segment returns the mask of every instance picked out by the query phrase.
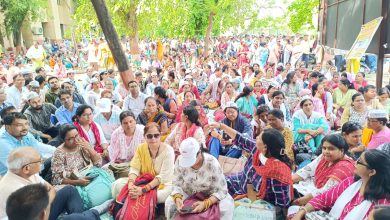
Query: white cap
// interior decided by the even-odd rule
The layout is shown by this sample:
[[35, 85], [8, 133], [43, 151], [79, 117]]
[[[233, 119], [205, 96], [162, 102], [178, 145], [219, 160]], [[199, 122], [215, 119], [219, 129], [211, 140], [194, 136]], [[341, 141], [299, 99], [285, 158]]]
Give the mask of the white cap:
[[96, 110], [101, 113], [106, 113], [111, 112], [111, 104], [112, 104], [110, 99], [106, 98], [102, 98], [98, 100], [97, 99], [96, 106]]
[[185, 78], [186, 79], [192, 79], [194, 78], [190, 75], [186, 75]]
[[39, 95], [35, 92], [29, 92], [27, 96], [27, 100], [29, 101], [34, 98], [39, 97]]
[[180, 155], [178, 159], [179, 165], [180, 166], [184, 168], [187, 168], [192, 166], [195, 164], [198, 152], [199, 152], [200, 146], [199, 142], [194, 138], [193, 137], [189, 137], [181, 142], [179, 149], [180, 153]]
[[232, 101], [228, 101], [225, 105], [224, 110], [223, 108], [224, 112], [227, 108], [236, 108], [234, 109], [238, 110], [238, 107], [236, 103]]
[[386, 118], [387, 120], [388, 116], [388, 115], [385, 110], [379, 109], [374, 109], [370, 110], [368, 114], [368, 118], [377, 119], [382, 118]]
[[74, 73], [76, 72], [72, 69], [68, 69], [67, 71], [66, 69], [66, 74], [70, 73]]
[[231, 76], [227, 74], [223, 74], [222, 77], [222, 79], [227, 78], [228, 78], [229, 81], [231, 81]]
[[30, 87], [39, 87], [39, 82], [35, 80], [34, 80], [32, 81], [28, 84]]
[[91, 84], [94, 83], [98, 83], [100, 81], [96, 78], [92, 78], [90, 82]]

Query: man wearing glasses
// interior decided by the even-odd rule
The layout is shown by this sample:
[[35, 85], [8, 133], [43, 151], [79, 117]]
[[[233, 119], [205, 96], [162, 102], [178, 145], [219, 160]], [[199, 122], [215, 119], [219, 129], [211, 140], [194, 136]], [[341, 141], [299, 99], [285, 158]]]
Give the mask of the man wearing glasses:
[[46, 158], [51, 157], [54, 152], [56, 148], [49, 145], [44, 144], [36, 140], [32, 134], [28, 132], [29, 130], [29, 124], [26, 116], [18, 112], [14, 112], [7, 115], [3, 118], [3, 122], [5, 126], [5, 132], [0, 135], [0, 175], [3, 175], [7, 170], [6, 161], [12, 150], [22, 147], [26, 146], [30, 146], [37, 150]]
[[[62, 213], [66, 211], [68, 215], [62, 219], [76, 219], [80, 220], [87, 219], [100, 219], [98, 215], [106, 211], [107, 211], [109, 203], [113, 202], [111, 200], [89, 210], [83, 212], [83, 202], [76, 188], [69, 185], [55, 192], [54, 187], [39, 176], [39, 173], [43, 165], [43, 161], [38, 151], [30, 147], [22, 147], [16, 149], [11, 152], [7, 160], [7, 162], [9, 169], [5, 176], [0, 181], [0, 219], [6, 218], [6, 203], [11, 194], [19, 189], [32, 184], [39, 184], [45, 187], [50, 196], [52, 197], [50, 211], [47, 211], [49, 219], [56, 219]], [[29, 219], [27, 214], [35, 213], [30, 210], [18, 210], [22, 213], [17, 214], [11, 211], [10, 214], [10, 219]], [[32, 199], [31, 195], [37, 192], [32, 189], [27, 196], [27, 194], [23, 197]], [[34, 202], [24, 200], [18, 208], [25, 207], [24, 202]], [[7, 207], [8, 211], [15, 209], [15, 208]]]

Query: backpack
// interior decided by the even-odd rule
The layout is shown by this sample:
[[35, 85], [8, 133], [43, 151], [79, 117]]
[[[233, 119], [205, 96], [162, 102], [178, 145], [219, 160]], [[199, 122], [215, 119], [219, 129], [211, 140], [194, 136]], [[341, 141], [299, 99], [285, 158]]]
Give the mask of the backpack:
[[115, 180], [114, 177], [102, 169], [97, 167], [93, 167], [89, 169], [86, 175], [88, 176], [93, 175], [99, 175], [91, 181], [88, 185], [83, 187], [81, 186], [76, 186], [76, 190], [77, 189], [83, 201], [84, 206], [84, 210], [87, 210], [91, 208], [101, 204], [110, 199], [112, 199], [112, 184]]

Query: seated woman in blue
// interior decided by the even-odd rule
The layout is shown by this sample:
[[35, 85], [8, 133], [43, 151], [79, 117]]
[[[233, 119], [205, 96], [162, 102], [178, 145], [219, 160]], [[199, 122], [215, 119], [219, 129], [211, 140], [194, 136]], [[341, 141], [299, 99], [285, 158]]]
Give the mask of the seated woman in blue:
[[321, 142], [329, 128], [329, 126], [324, 116], [317, 112], [313, 111], [314, 105], [313, 107], [313, 102], [310, 96], [304, 96], [300, 104], [301, 109], [295, 112], [293, 116], [293, 121], [294, 144], [306, 144], [310, 147], [312, 152], [317, 152], [318, 147], [321, 145]]
[[[221, 132], [219, 133], [214, 130], [210, 132], [212, 136], [209, 145], [209, 153], [218, 159], [219, 155], [235, 158], [239, 158], [242, 154], [242, 150], [236, 146], [235, 146], [233, 142], [233, 138], [225, 133]], [[252, 127], [250, 121], [240, 114], [236, 103], [232, 102], [227, 102], [224, 110], [225, 118], [220, 122], [234, 129], [247, 137], [252, 137], [253, 133]]]

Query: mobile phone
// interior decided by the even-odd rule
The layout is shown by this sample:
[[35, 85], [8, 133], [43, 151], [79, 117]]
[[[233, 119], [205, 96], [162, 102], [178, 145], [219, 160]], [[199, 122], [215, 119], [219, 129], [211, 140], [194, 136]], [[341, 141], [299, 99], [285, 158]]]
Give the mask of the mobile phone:
[[190, 206], [186, 207], [183, 207], [180, 211], [180, 212], [185, 213], [191, 213], [193, 210], [194, 209]]
[[223, 132], [222, 136], [223, 140], [227, 141], [231, 138], [230, 137], [227, 133]]
[[100, 175], [98, 174], [91, 174], [86, 176], [89, 177], [90, 180], [92, 181]]

